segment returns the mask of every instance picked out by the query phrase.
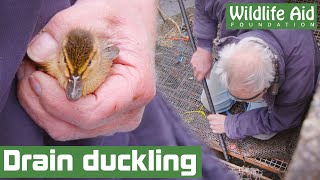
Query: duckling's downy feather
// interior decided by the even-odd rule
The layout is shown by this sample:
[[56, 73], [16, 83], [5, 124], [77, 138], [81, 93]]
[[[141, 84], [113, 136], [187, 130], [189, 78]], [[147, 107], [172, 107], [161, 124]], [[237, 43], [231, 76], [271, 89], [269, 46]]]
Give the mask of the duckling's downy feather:
[[71, 76], [80, 76], [82, 83], [82, 95], [84, 96], [94, 92], [105, 80], [111, 73], [111, 69], [114, 59], [118, 56], [119, 52], [119, 48], [113, 45], [108, 41], [99, 37], [93, 33], [89, 31], [81, 29], [73, 29], [66, 35], [61, 44], [61, 47], [53, 60], [49, 60], [46, 64], [43, 65], [45, 72], [56, 78], [60, 85], [65, 89], [66, 89], [68, 81]]

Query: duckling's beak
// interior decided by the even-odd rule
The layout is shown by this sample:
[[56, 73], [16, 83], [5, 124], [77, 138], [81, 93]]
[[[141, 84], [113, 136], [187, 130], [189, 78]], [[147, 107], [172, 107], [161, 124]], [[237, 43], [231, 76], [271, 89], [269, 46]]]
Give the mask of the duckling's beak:
[[76, 76], [72, 75], [68, 80], [66, 91], [66, 95], [68, 100], [71, 101], [75, 101], [79, 100], [82, 94], [82, 85], [81, 76]]

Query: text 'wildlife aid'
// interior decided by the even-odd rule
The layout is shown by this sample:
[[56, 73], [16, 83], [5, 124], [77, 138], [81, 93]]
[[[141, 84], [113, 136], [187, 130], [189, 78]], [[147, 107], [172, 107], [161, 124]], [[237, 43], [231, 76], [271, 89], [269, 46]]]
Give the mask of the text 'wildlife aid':
[[226, 28], [229, 29], [317, 29], [317, 4], [305, 3], [299, 4], [295, 3], [245, 3], [227, 3], [226, 8]]
[[60, 178], [58, 177], [89, 178], [97, 178], [101, 177], [114, 178], [127, 178], [129, 177], [142, 178], [146, 177], [151, 178], [161, 177], [166, 178], [201, 177], [201, 147], [167, 147], [163, 146], [159, 147], [149, 146], [124, 147], [106, 146], [102, 147], [98, 146], [90, 147], [63, 146], [55, 147], [42, 146], [28, 147], [11, 147], [0, 147], [0, 178], [5, 177], [20, 178], [51, 177]]

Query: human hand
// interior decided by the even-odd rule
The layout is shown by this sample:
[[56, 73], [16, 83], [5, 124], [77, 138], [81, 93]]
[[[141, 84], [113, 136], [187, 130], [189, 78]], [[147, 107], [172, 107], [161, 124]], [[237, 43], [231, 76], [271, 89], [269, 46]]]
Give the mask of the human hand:
[[202, 48], [198, 48], [196, 52], [193, 55], [191, 59], [191, 63], [193, 68], [193, 71], [194, 75], [198, 81], [200, 81], [205, 78], [203, 77], [209, 78], [210, 76], [210, 72], [212, 67], [213, 59], [211, 54], [212, 53]]
[[[79, 27], [86, 28], [103, 35], [119, 47], [120, 53], [117, 59], [115, 59], [112, 69], [112, 73], [107, 79], [94, 93], [84, 97], [74, 103], [67, 100], [64, 89], [60, 87], [56, 79], [40, 71], [36, 71], [34, 67], [30, 62], [24, 63], [20, 68], [18, 74], [18, 97], [21, 104], [32, 119], [50, 135], [55, 140], [63, 141], [95, 137], [101, 135], [109, 135], [119, 132], [126, 132], [135, 129], [139, 124], [141, 120], [145, 105], [152, 99], [155, 94], [154, 61], [155, 24], [156, 6], [155, 1], [127, 0], [111, 0], [107, 1], [93, 0], [78, 0], [75, 5], [56, 14], [48, 23], [44, 28], [43, 32], [33, 39], [28, 48], [28, 54], [31, 59], [37, 63], [40, 64], [49, 59], [57, 50], [62, 37], [71, 29], [75, 27]], [[126, 6], [126, 11], [121, 10]]]
[[220, 134], [225, 133], [225, 130], [224, 125], [226, 117], [225, 115], [217, 114], [212, 114], [207, 117], [208, 121], [209, 119], [210, 128], [211, 128], [213, 133], [217, 133]]

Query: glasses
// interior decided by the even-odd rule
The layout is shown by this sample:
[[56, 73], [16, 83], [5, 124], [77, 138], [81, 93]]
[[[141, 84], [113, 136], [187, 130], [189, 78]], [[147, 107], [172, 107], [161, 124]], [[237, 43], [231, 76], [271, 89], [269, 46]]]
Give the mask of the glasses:
[[262, 94], [266, 92], [267, 90], [267, 88], [266, 88], [261, 92], [252, 97], [248, 98], [239, 98], [231, 94], [230, 90], [229, 93], [234, 100], [237, 101], [241, 102], [244, 101], [249, 101], [254, 99], [258, 97]]

